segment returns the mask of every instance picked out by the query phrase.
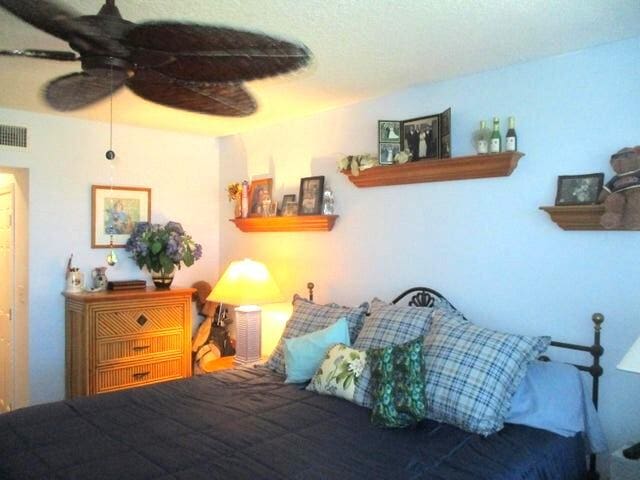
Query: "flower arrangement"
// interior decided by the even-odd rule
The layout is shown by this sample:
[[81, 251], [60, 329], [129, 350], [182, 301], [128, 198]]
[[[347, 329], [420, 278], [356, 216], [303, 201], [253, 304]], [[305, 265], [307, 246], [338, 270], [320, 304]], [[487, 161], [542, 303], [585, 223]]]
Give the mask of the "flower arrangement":
[[242, 184], [237, 182], [235, 183], [230, 183], [226, 188], [228, 196], [228, 199], [230, 202], [235, 200], [236, 201], [240, 199], [242, 194]]
[[152, 224], [145, 222], [136, 223], [134, 230], [126, 243], [125, 251], [132, 252], [132, 257], [140, 269], [145, 265], [150, 272], [158, 272], [164, 275], [171, 275], [176, 265], [179, 270], [182, 263], [188, 267], [202, 257], [202, 246], [194, 242], [191, 237], [185, 232], [180, 223], [169, 221], [166, 225]]

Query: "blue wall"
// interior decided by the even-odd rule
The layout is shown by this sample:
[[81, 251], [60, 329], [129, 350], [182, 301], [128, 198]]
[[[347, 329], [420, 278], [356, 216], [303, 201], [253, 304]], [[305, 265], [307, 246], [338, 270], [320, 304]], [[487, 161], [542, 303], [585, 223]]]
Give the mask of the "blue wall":
[[[336, 194], [339, 219], [332, 233], [290, 234], [242, 234], [225, 220], [221, 221], [221, 264], [248, 255], [267, 262], [286, 292], [302, 291], [307, 281], [316, 281], [318, 298], [354, 304], [377, 295], [388, 300], [407, 287], [422, 284], [441, 290], [472, 319], [481, 324], [514, 332], [546, 334], [570, 342], [591, 343], [591, 314], [599, 310], [607, 316], [602, 337], [606, 350], [601, 398], [602, 417], [612, 448], [640, 437], [640, 417], [637, 413], [637, 401], [640, 396], [640, 376], [615, 370], [615, 365], [640, 332], [640, 274], [634, 262], [640, 242], [640, 232], [564, 232], [537, 207], [554, 204], [557, 175], [603, 172], [610, 178], [609, 156], [622, 147], [640, 144], [640, 37], [582, 51], [411, 89], [349, 107], [221, 140], [221, 184], [263, 174], [273, 176], [277, 195], [297, 192], [299, 177], [324, 174]], [[507, 115], [516, 116], [520, 150], [526, 154], [511, 177], [362, 189], [357, 189], [336, 171], [335, 161], [343, 155], [377, 151], [377, 119], [406, 119], [439, 112], [452, 107], [453, 155], [473, 154], [471, 136], [479, 121], [497, 115], [505, 122]]]

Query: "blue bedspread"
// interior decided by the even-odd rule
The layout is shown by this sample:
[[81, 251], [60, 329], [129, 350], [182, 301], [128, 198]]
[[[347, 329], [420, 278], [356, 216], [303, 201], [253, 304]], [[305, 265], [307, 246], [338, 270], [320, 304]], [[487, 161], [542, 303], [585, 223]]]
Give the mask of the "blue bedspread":
[[487, 438], [464, 432], [454, 427], [429, 421], [409, 430], [387, 430], [370, 425], [369, 411], [340, 399], [314, 394], [294, 385], [284, 385], [281, 377], [262, 368], [229, 371], [135, 389], [31, 407], [0, 415], [0, 478], [5, 479], [207, 479], [444, 479], [449, 480], [582, 479], [585, 475], [585, 453], [580, 437], [565, 438], [549, 432], [519, 425], [507, 425], [502, 431]]

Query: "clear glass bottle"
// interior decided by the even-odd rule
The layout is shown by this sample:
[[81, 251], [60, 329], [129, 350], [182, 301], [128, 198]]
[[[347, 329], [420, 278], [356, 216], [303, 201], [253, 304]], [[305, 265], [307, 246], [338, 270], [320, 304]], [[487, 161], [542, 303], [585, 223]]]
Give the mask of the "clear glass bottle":
[[502, 149], [502, 141], [500, 131], [500, 121], [498, 117], [493, 117], [493, 130], [490, 138], [489, 145], [489, 153], [500, 153]]
[[505, 151], [517, 151], [517, 137], [515, 129], [515, 117], [511, 116], [508, 120], [508, 130], [505, 139]]
[[488, 152], [489, 137], [489, 133], [486, 126], [486, 121], [482, 120], [480, 123], [480, 128], [476, 132], [474, 140], [475, 140], [475, 147], [478, 154], [487, 154]]

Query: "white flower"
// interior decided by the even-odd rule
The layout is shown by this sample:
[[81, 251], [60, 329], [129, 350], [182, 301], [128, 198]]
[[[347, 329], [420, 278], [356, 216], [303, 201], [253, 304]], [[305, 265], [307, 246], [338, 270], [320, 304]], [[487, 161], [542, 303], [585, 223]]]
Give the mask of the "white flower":
[[348, 363], [348, 370], [353, 373], [355, 377], [359, 377], [364, 369], [365, 365], [365, 362], [363, 358], [359, 357]]

